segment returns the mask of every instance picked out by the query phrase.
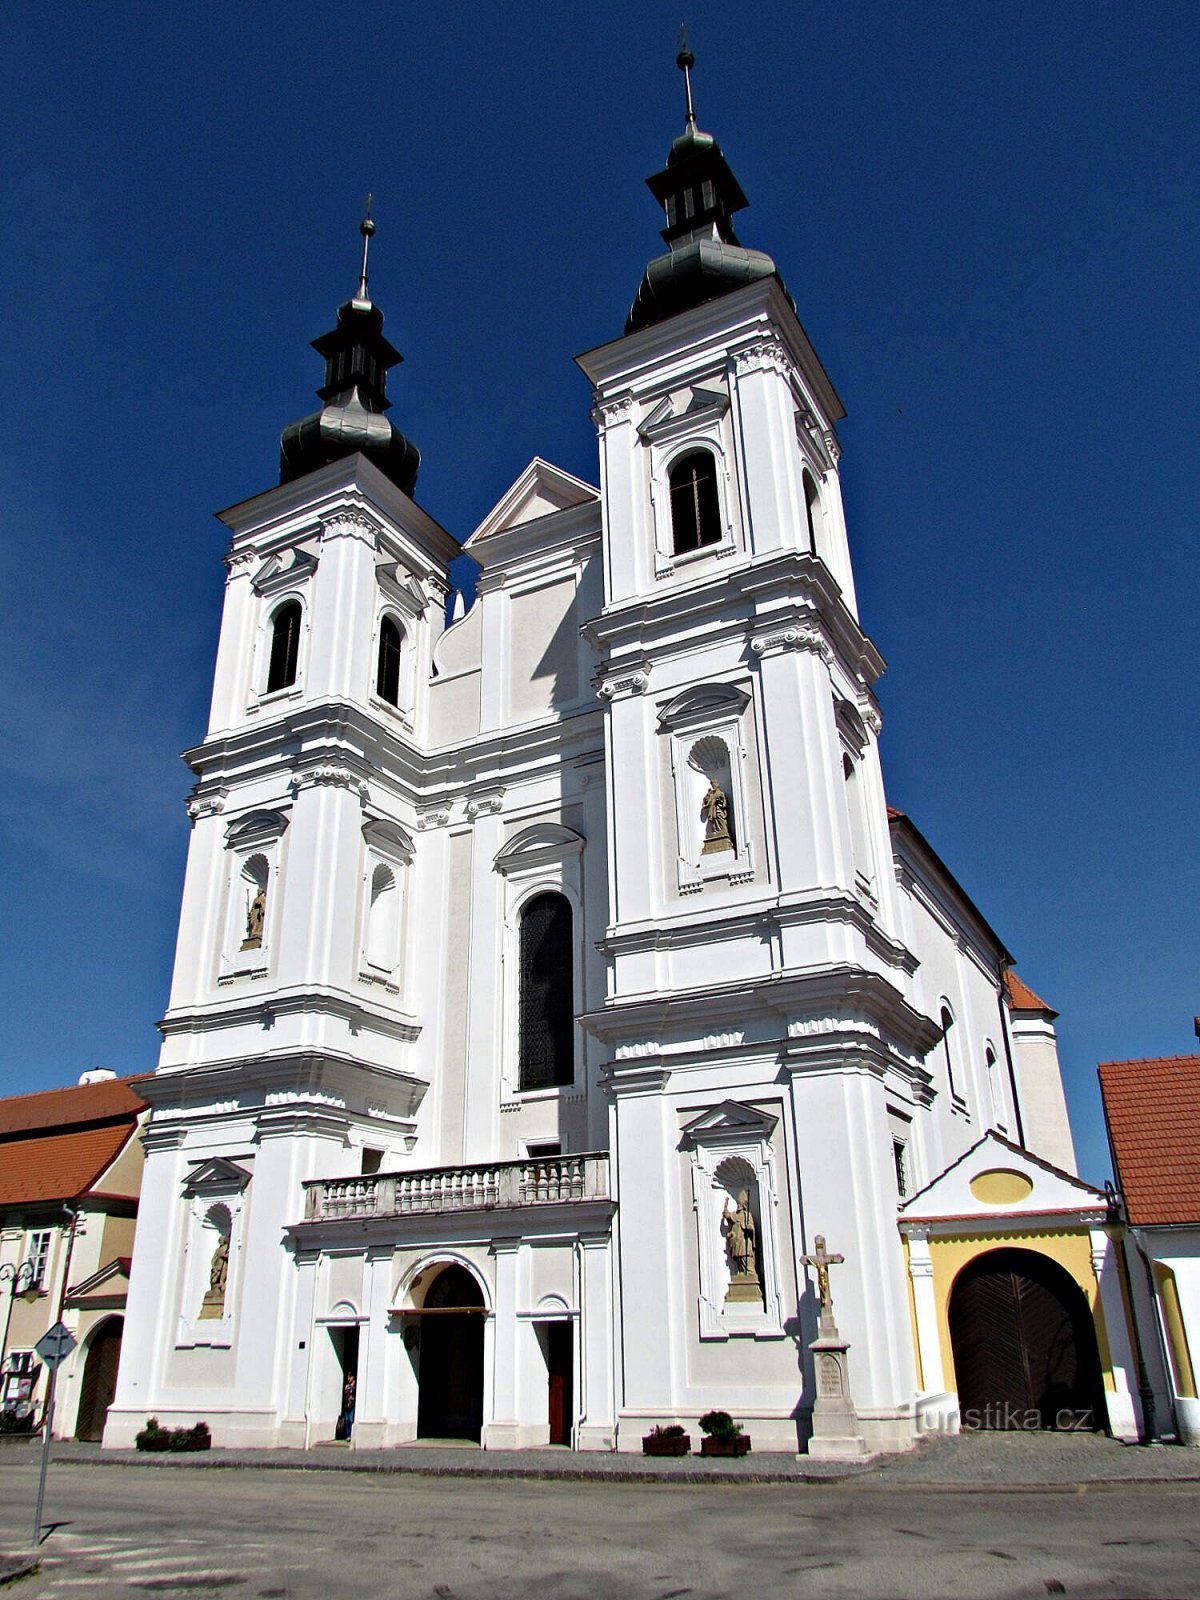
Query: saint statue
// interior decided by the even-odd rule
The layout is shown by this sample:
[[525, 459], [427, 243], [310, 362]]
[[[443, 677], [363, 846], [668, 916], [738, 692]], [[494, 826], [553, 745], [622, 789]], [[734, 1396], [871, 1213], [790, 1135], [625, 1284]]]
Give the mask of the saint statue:
[[713, 778], [701, 802], [701, 812], [705, 827], [705, 832], [702, 853], [707, 854], [732, 850], [734, 846], [729, 824], [729, 798]]
[[228, 1275], [229, 1241], [223, 1234], [219, 1239], [210, 1264], [209, 1287], [204, 1296], [200, 1313], [200, 1319], [220, 1319], [224, 1314]]
[[265, 887], [260, 887], [250, 904], [247, 912], [246, 935], [241, 946], [242, 950], [261, 948], [265, 923], [266, 899]]
[[730, 1269], [731, 1279], [726, 1299], [732, 1301], [750, 1300], [760, 1301], [762, 1297], [760, 1282], [756, 1267], [756, 1225], [749, 1203], [748, 1192], [744, 1189], [739, 1192], [736, 1208], [731, 1208], [727, 1197], [722, 1214], [722, 1227]]

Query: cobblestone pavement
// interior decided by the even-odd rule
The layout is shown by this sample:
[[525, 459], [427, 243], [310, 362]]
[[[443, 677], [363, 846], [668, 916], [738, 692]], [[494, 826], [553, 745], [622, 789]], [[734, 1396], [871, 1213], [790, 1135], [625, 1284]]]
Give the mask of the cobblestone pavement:
[[742, 1482], [841, 1481], [851, 1478], [907, 1485], [995, 1486], [1157, 1481], [1200, 1481], [1200, 1451], [1174, 1446], [1127, 1446], [1099, 1434], [1012, 1432], [928, 1437], [908, 1454], [879, 1456], [864, 1462], [820, 1462], [779, 1452], [753, 1452], [745, 1458], [710, 1462], [697, 1455], [678, 1459], [651, 1459], [636, 1454], [539, 1449], [519, 1451], [482, 1451], [472, 1447], [427, 1445], [361, 1451], [327, 1445], [310, 1450], [215, 1450], [191, 1455], [148, 1455], [125, 1451], [102, 1451], [98, 1446], [60, 1440], [54, 1447], [55, 1463], [132, 1464], [149, 1469], [275, 1468], [310, 1471], [335, 1470], [362, 1473], [413, 1473], [426, 1476], [517, 1477], [540, 1479], [680, 1482]]

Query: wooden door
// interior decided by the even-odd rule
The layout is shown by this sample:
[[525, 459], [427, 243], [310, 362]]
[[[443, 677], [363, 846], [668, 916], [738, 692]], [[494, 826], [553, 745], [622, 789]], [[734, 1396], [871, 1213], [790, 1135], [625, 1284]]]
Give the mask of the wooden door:
[[564, 1321], [547, 1323], [549, 1444], [570, 1446], [573, 1421], [573, 1350], [572, 1323]]
[[114, 1319], [104, 1325], [93, 1335], [86, 1358], [77, 1418], [76, 1437], [81, 1440], [99, 1441], [102, 1437], [108, 1410], [115, 1395], [123, 1328], [122, 1319]]

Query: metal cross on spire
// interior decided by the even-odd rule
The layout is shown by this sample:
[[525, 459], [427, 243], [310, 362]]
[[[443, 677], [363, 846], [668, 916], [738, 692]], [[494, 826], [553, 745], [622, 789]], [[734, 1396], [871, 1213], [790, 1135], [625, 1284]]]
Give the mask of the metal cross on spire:
[[363, 238], [362, 257], [359, 288], [355, 299], [361, 302], [369, 303], [368, 281], [368, 257], [370, 240], [375, 231], [375, 225], [371, 217], [371, 211], [373, 204], [373, 194], [368, 194], [365, 201], [364, 216], [358, 229]]
[[695, 57], [688, 46], [686, 24], [681, 24], [679, 32], [679, 51], [677, 55], [677, 65], [684, 75], [686, 100], [686, 127], [693, 130], [696, 126], [690, 72], [695, 63]]

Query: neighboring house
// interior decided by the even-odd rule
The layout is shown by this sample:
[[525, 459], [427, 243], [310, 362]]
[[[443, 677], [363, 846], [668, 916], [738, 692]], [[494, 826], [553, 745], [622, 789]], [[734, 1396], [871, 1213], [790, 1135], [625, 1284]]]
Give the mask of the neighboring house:
[[[448, 564], [465, 548], [413, 501], [419, 455], [387, 412], [386, 373], [398, 361], [364, 277], [316, 348], [327, 362], [321, 409], [283, 430], [279, 484], [225, 512], [228, 575], [208, 732], [187, 757], [196, 778], [177, 955], [158, 1072], [141, 1087], [152, 1106], [123, 1372], [104, 1442], [129, 1445], [151, 1412], [170, 1425], [207, 1420], [219, 1445], [305, 1445], [333, 1437], [347, 1379], [357, 1379], [353, 1443], [369, 1447], [450, 1434], [488, 1445], [637, 1449], [646, 1429], [725, 1408], [749, 1425], [758, 1449], [806, 1446], [818, 1387], [814, 1352], [825, 1239], [860, 1431], [846, 1447], [908, 1448], [920, 1427], [958, 1425], [953, 1365], [982, 1369], [974, 1398], [1006, 1377], [986, 1362], [998, 1338], [1022, 1369], [1048, 1372], [1023, 1409], [1135, 1432], [1119, 1318], [1088, 1310], [1110, 1265], [1102, 1196], [1038, 1157], [1072, 1166], [1050, 1010], [1010, 977], [1008, 951], [914, 826], [885, 805], [875, 685], [885, 665], [858, 618], [839, 472], [841, 404], [769, 256], [740, 246], [731, 219], [747, 203], [717, 143], [690, 120], [650, 185], [667, 223], [622, 332], [578, 360], [592, 387], [600, 488], [535, 458], [465, 542], [480, 570], [477, 601], [447, 628]], [[937, 1329], [965, 1254], [998, 1306], [948, 1346]], [[1041, 1224], [1065, 1206], [1076, 1229], [1065, 1286]], [[943, 1200], [964, 1183], [970, 1249], [958, 1248]]]
[[74, 1335], [78, 1345], [58, 1371], [54, 1424], [55, 1435], [100, 1439], [116, 1380], [143, 1162], [139, 1130], [148, 1107], [138, 1092], [139, 1078], [99, 1071], [85, 1073], [77, 1086], [0, 1100], [0, 1409], [40, 1417], [46, 1391], [46, 1373], [34, 1350], [39, 1338], [61, 1318]]
[[1200, 1399], [1196, 1390], [1200, 1366], [1200, 1055], [1104, 1062], [1098, 1068], [1116, 1179], [1128, 1227], [1130, 1278], [1144, 1353], [1152, 1384], [1164, 1368], [1170, 1386], [1166, 1405], [1159, 1405], [1157, 1428], [1169, 1432], [1173, 1423], [1181, 1442], [1200, 1447]]

